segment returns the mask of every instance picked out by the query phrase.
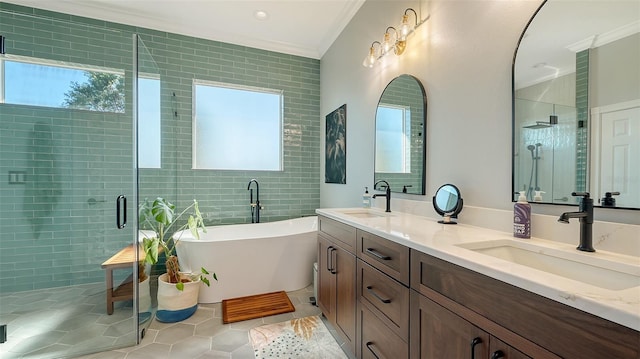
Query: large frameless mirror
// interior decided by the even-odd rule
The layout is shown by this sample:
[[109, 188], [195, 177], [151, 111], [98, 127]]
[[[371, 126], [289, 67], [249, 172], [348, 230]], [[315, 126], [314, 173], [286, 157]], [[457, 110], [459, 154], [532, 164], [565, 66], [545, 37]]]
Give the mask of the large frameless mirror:
[[422, 85], [418, 79], [410, 75], [400, 75], [389, 83], [381, 95], [377, 108], [375, 126], [375, 165], [374, 182], [384, 180], [388, 182], [392, 191], [412, 194], [425, 195], [425, 165], [426, 95]]
[[526, 191], [528, 201], [559, 204], [576, 204], [576, 200], [570, 194], [575, 191], [588, 191], [600, 206], [640, 209], [640, 98], [640, 2], [611, 0], [577, 1], [547, 0], [541, 6], [524, 31], [514, 59], [513, 72], [513, 198], [515, 202], [518, 191]]

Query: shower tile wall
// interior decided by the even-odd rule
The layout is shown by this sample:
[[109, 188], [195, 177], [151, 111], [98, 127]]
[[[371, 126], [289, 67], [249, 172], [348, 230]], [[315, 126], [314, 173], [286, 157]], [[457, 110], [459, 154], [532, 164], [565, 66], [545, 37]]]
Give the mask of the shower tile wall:
[[[107, 214], [115, 213], [112, 200], [125, 188], [132, 192], [134, 171], [131, 165], [123, 169], [122, 163], [133, 163], [132, 143], [131, 104], [127, 106], [125, 114], [73, 111], [65, 109], [1, 104], [0, 109], [0, 196], [0, 291], [6, 292], [72, 285], [104, 281], [104, 274], [98, 265], [130, 241], [133, 231], [114, 232], [115, 219]], [[18, 55], [123, 69], [131, 78], [132, 34], [64, 23], [69, 17], [60, 17], [61, 22], [44, 19], [39, 11], [26, 11], [27, 16], [20, 14], [10, 14], [5, 10], [28, 10], [0, 3], [0, 33], [7, 38], [6, 46], [7, 54]], [[24, 183], [8, 184], [9, 171], [24, 173]], [[91, 197], [96, 200], [95, 204], [90, 204]], [[132, 202], [130, 210], [136, 210]]]
[[[3, 11], [0, 15], [0, 33], [7, 38], [6, 53], [126, 69], [127, 89], [130, 90], [132, 46], [131, 33], [138, 32], [157, 63], [161, 77], [162, 119], [162, 169], [139, 169], [139, 198], [167, 197], [181, 209], [196, 198], [208, 224], [250, 222], [248, 181], [255, 177], [260, 183], [260, 199], [264, 206], [260, 219], [267, 221], [312, 214], [319, 205], [320, 130], [319, 97], [319, 60], [300, 57], [146, 29], [132, 27], [1, 3], [0, 10], [48, 17], [114, 29], [115, 40], [96, 31], [75, 29], [55, 21], [44, 21], [36, 17], [12, 16]], [[104, 274], [98, 265], [132, 239], [125, 236], [116, 242], [104, 242], [102, 233], [115, 227], [104, 211], [113, 210], [111, 201], [92, 207], [86, 204], [87, 198], [105, 199], [111, 189], [96, 184], [104, 183], [104, 178], [132, 170], [116, 162], [98, 173], [91, 172], [91, 162], [108, 162], [111, 156], [129, 156], [131, 136], [126, 124], [132, 116], [129, 92], [126, 113], [121, 115], [22, 106], [0, 105], [2, 154], [0, 164], [1, 184], [0, 291], [24, 290], [71, 284], [104, 281]], [[284, 171], [278, 172], [192, 170], [191, 163], [192, 81], [196, 79], [284, 90]], [[42, 121], [53, 129], [52, 140], [56, 145], [60, 171], [60, 196], [77, 196], [77, 201], [86, 205], [65, 208], [63, 202], [43, 204], [34, 199], [33, 210], [64, 211], [63, 215], [55, 217], [55, 223], [43, 222], [39, 236], [35, 234], [30, 214], [25, 212], [25, 185], [9, 185], [6, 181], [9, 171], [29, 171], [27, 142], [35, 124]], [[108, 137], [109, 146], [96, 153], [82, 149], [82, 141], [91, 141], [96, 135]], [[70, 178], [64, 166], [70, 161], [86, 170], [81, 178]], [[74, 220], [74, 211], [97, 211], [91, 222]], [[67, 141], [64, 136], [72, 136], [80, 141]]]

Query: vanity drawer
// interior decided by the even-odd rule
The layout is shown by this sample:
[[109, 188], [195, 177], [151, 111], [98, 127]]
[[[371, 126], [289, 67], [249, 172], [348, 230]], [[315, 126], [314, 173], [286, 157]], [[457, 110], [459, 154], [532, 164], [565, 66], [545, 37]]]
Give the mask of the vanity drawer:
[[350, 226], [328, 218], [322, 216], [318, 216], [318, 230], [336, 240], [346, 249], [353, 254], [355, 254], [356, 248], [356, 229]]
[[358, 257], [407, 286], [409, 286], [409, 273], [410, 269], [409, 260], [409, 255], [410, 251], [408, 247], [402, 245], [386, 239], [361, 230], [357, 230], [358, 244]]
[[361, 304], [368, 307], [374, 313], [396, 334], [405, 340], [408, 340], [409, 324], [409, 298], [410, 294], [409, 289], [390, 277], [361, 260], [358, 260], [357, 266], [358, 276], [358, 296]]
[[388, 328], [384, 323], [365, 306], [361, 306], [360, 311], [361, 325], [360, 358], [365, 359], [408, 359], [409, 353], [408, 342], [405, 341]]

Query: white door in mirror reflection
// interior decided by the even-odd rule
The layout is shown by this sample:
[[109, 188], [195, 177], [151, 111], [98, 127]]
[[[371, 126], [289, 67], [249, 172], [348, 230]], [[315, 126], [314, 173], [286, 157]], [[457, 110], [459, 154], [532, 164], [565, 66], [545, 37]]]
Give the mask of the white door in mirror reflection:
[[593, 116], [594, 126], [599, 126], [600, 138], [594, 138], [600, 148], [600, 158], [595, 160], [600, 162], [595, 165], [600, 167], [599, 178], [594, 178], [598, 196], [603, 196], [605, 192], [621, 192], [615, 199], [617, 207], [636, 207], [640, 200], [640, 106], [636, 105], [635, 107], [618, 109], [614, 106], [609, 106], [605, 109], [599, 111], [599, 116]]

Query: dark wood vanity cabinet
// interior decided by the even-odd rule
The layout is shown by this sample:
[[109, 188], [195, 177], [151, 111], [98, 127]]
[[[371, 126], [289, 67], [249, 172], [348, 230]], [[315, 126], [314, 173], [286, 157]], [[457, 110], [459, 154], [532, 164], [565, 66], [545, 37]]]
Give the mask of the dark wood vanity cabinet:
[[[499, 350], [513, 358], [572, 358], [588, 359], [593, 358], [640, 359], [640, 332], [609, 321], [509, 284], [412, 249], [411, 256], [412, 319], [420, 318], [420, 324], [412, 323], [411, 331], [412, 355], [420, 355], [425, 345], [422, 341], [425, 336], [429, 337], [439, 330], [449, 330], [427, 313], [422, 313], [414, 307], [419, 303], [419, 307], [431, 309], [441, 307], [439, 317], [445, 309], [452, 315], [489, 334], [489, 349], [479, 358], [493, 358], [493, 353]], [[467, 334], [452, 342], [454, 347], [469, 347], [472, 334]], [[431, 330], [432, 334], [424, 334], [424, 330]], [[433, 357], [428, 355], [415, 358], [428, 358]], [[457, 337], [450, 332], [450, 337]], [[458, 356], [464, 358], [471, 356]]]
[[319, 216], [318, 251], [319, 268], [318, 303], [324, 314], [345, 340], [349, 349], [357, 358], [396, 359], [462, 359], [466, 358], [493, 359], [506, 358], [565, 359], [640, 359], [640, 332], [634, 330], [457, 265], [339, 222]]
[[355, 255], [356, 233], [355, 228], [327, 218], [319, 217], [318, 248], [318, 294], [317, 303], [325, 316], [342, 337], [350, 351], [355, 353], [356, 345], [356, 259]]

